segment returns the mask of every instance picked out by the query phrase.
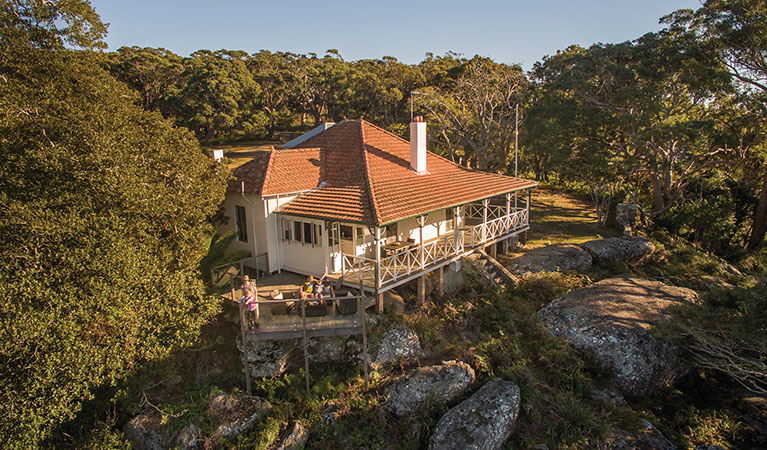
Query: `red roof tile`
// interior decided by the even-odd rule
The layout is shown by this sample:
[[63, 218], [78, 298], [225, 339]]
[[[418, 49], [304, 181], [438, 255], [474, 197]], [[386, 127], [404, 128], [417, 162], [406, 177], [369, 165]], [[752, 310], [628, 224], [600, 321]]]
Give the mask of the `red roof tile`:
[[270, 157], [270, 153], [263, 152], [257, 155], [250, 161], [234, 169], [233, 172], [235, 179], [229, 182], [227, 191], [241, 193], [244, 184], [244, 193], [260, 193], [263, 185]]
[[[303, 142], [294, 149], [273, 150], [271, 159], [261, 193], [265, 195], [294, 192], [316, 188], [319, 182], [326, 182], [323, 187], [298, 197], [280, 208], [284, 213], [380, 225], [436, 210], [517, 190], [536, 186], [534, 181], [464, 168], [431, 152], [427, 152], [427, 175], [418, 175], [409, 167], [410, 143], [363, 120], [342, 122]], [[250, 170], [241, 172], [249, 177]]]

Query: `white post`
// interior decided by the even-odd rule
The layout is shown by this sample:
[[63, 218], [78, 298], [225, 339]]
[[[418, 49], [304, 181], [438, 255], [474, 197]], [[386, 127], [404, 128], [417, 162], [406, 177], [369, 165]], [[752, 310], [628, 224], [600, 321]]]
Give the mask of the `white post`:
[[419, 216], [418, 220], [419, 228], [420, 262], [420, 266], [422, 270], [425, 268], [424, 251], [423, 232], [423, 228], [425, 221], [425, 216]]
[[483, 216], [482, 237], [482, 242], [484, 243], [487, 239], [487, 219], [488, 211], [489, 199], [484, 199], [483, 202]]
[[459, 249], [458, 245], [459, 229], [459, 221], [460, 207], [454, 207], [454, 234], [453, 238], [454, 242], [454, 247], [457, 254]]
[[380, 242], [381, 238], [381, 228], [376, 226], [375, 231], [375, 278], [374, 282], [375, 286], [375, 290], [376, 296], [381, 285], [381, 279], [380, 281], [381, 273], [381, 257], [380, 259], [381, 246]]

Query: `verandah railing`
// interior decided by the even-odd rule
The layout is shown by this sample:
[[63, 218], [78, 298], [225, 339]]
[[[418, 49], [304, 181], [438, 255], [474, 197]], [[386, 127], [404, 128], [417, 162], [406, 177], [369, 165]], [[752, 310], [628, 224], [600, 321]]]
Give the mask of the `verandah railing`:
[[[410, 276], [426, 268], [497, 238], [528, 226], [529, 220], [528, 210], [524, 208], [518, 208], [510, 214], [504, 214], [487, 222], [468, 227], [462, 227], [455, 233], [448, 234], [409, 249], [381, 259], [378, 267], [379, 287], [384, 285]], [[361, 282], [369, 286], [375, 286], [376, 272], [376, 259], [343, 254], [343, 277], [346, 281], [357, 284]]]

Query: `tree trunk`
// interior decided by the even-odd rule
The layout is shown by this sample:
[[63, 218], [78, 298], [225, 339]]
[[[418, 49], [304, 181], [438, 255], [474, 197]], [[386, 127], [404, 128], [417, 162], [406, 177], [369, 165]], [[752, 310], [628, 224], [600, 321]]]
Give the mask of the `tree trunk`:
[[653, 200], [653, 215], [658, 215], [662, 213], [665, 209], [665, 205], [663, 187], [661, 181], [658, 177], [654, 176], [652, 178]]
[[766, 168], [759, 200], [754, 213], [752, 230], [747, 248], [751, 250], [758, 248], [761, 244], [767, 231], [767, 168]]

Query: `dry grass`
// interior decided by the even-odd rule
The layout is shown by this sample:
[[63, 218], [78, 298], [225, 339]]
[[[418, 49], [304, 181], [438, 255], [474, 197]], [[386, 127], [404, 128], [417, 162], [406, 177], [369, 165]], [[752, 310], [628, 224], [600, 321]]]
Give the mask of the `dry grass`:
[[270, 151], [272, 146], [282, 145], [283, 141], [276, 141], [262, 140], [260, 141], [247, 141], [230, 144], [220, 145], [214, 145], [206, 148], [206, 150], [219, 149], [224, 149], [224, 155], [227, 159], [227, 167], [231, 169], [235, 168], [249, 161], [261, 153]]
[[531, 205], [531, 228], [525, 248], [527, 250], [548, 245], [565, 243], [578, 244], [591, 240], [620, 235], [619, 231], [603, 227], [597, 223], [596, 215], [591, 204], [569, 194], [539, 188], [533, 190]]

